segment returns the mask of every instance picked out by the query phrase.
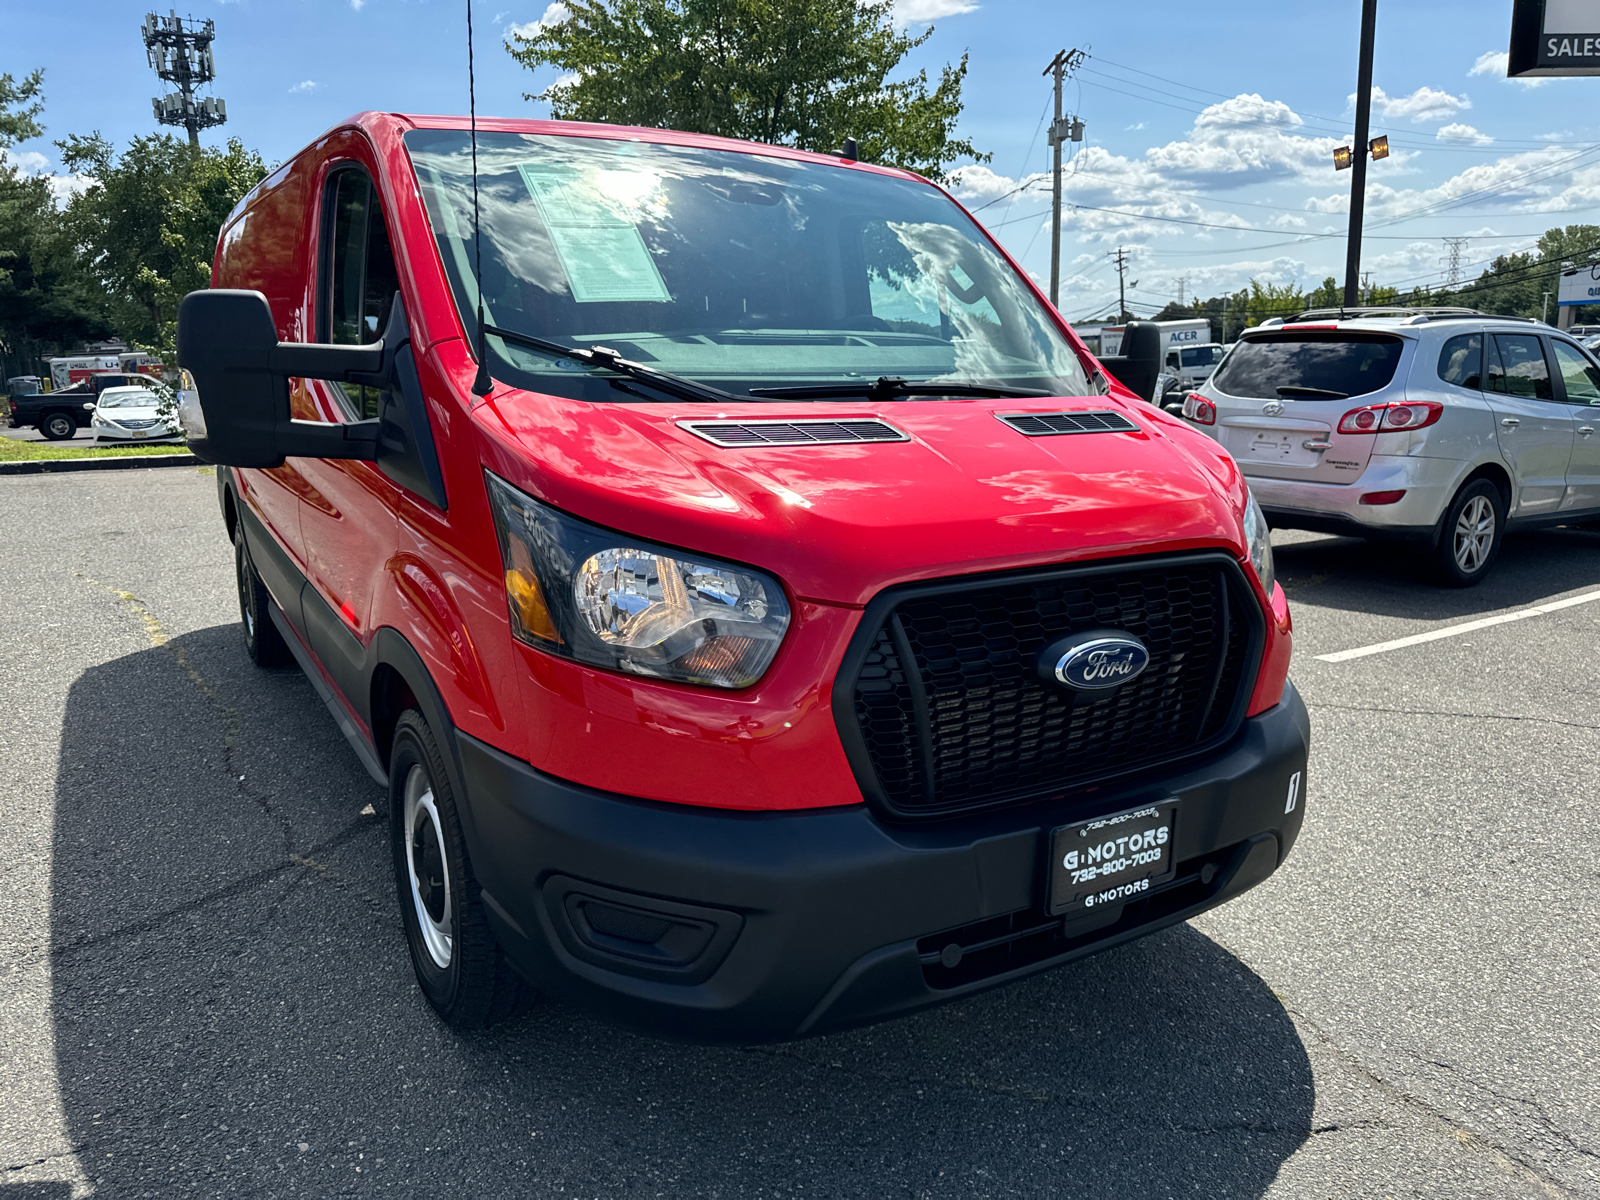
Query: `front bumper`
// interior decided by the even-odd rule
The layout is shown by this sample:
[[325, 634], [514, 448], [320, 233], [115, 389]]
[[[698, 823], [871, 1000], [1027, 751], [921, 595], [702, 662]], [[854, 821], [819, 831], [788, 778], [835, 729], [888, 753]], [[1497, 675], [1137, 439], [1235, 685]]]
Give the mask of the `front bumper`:
[[[1324, 483], [1246, 475], [1253, 494], [1273, 528], [1293, 528], [1334, 533], [1433, 540], [1443, 512], [1454, 495], [1463, 472], [1463, 464], [1455, 459], [1373, 454], [1360, 478], [1352, 483]], [[1364, 506], [1359, 499], [1366, 493], [1403, 490], [1406, 496], [1394, 504]]]
[[[1186, 919], [1247, 890], [1270, 875], [1290, 852], [1303, 821], [1309, 718], [1295, 688], [1287, 684], [1281, 704], [1247, 721], [1230, 747], [1202, 765], [1061, 801], [922, 825], [886, 823], [865, 806], [780, 813], [733, 812], [635, 800], [561, 782], [466, 735], [456, 734], [463, 770], [471, 852], [492, 923], [510, 959], [537, 986], [618, 1021], [693, 1040], [752, 1043], [806, 1036], [904, 1014], [1062, 964]], [[1068, 927], [1044, 915], [1045, 839], [1056, 826], [1170, 797], [1179, 799], [1174, 880]], [[953, 968], [939, 950], [952, 945], [970, 952]]]
[[168, 443], [180, 440], [182, 435], [179, 431], [167, 428], [155, 428], [148, 430], [130, 430], [106, 424], [102, 422], [95, 422], [91, 428], [97, 440], [160, 443]]

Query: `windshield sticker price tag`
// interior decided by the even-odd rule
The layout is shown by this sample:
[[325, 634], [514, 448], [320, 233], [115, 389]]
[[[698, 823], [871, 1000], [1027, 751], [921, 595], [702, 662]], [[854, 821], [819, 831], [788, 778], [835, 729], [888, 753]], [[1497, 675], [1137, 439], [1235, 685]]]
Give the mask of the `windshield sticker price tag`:
[[519, 171], [530, 194], [538, 206], [569, 283], [575, 303], [651, 301], [670, 302], [672, 297], [636, 224], [620, 219], [599, 194], [566, 171], [546, 171], [529, 164], [519, 164]]

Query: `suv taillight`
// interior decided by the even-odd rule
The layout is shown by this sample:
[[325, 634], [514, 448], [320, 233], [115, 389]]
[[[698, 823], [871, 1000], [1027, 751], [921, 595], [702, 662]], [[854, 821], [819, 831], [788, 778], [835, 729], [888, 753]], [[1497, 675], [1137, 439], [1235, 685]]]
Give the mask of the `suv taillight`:
[[1208, 425], [1214, 424], [1216, 419], [1216, 412], [1214, 404], [1197, 393], [1189, 393], [1184, 401], [1182, 415], [1187, 419], [1199, 424]]
[[1341, 434], [1375, 434], [1381, 432], [1397, 432], [1423, 428], [1437, 422], [1443, 414], [1443, 404], [1436, 401], [1408, 401], [1371, 405], [1351, 410], [1340, 418], [1337, 428]]

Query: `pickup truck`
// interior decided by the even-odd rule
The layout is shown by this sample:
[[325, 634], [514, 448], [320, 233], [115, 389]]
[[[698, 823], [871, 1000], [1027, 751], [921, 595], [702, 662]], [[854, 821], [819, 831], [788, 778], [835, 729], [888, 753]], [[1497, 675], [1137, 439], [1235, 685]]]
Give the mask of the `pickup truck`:
[[49, 440], [64, 440], [73, 437], [79, 429], [89, 424], [96, 404], [96, 392], [88, 382], [84, 382], [50, 392], [12, 393], [8, 396], [8, 423], [11, 428], [36, 427]]

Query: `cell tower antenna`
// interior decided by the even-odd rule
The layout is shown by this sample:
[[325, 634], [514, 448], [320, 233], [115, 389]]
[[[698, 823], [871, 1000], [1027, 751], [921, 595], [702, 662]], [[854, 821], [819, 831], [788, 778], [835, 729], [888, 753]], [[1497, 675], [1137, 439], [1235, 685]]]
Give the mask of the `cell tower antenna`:
[[149, 63], [161, 80], [177, 85], [178, 90], [152, 100], [155, 117], [159, 124], [186, 127], [191, 145], [199, 147], [199, 130], [222, 125], [227, 119], [225, 100], [214, 97], [197, 98], [194, 93], [197, 87], [211, 83], [216, 76], [212, 47], [215, 36], [214, 20], [178, 17], [173, 9], [166, 18], [147, 13], [142, 30]]
[[1461, 265], [1463, 251], [1471, 241], [1468, 237], [1447, 237], [1442, 239], [1448, 251], [1447, 255], [1440, 260], [1446, 264], [1447, 283], [1452, 287], [1461, 281]]

